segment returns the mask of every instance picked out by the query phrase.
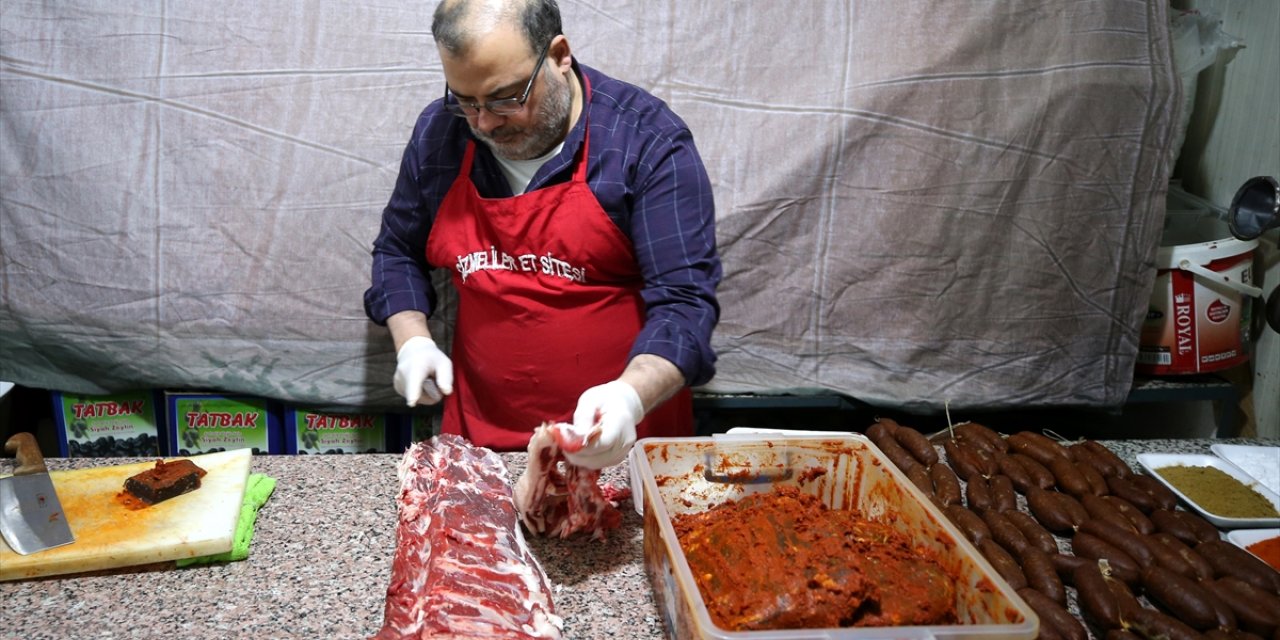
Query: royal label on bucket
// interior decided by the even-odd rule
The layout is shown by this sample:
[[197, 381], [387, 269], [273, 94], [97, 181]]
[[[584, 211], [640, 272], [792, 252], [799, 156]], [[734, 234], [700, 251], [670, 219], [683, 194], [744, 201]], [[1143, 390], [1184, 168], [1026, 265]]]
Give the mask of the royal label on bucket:
[[[1136, 370], [1150, 374], [1190, 374], [1226, 369], [1244, 362], [1249, 357], [1246, 349], [1250, 298], [1219, 280], [1206, 278], [1187, 270], [1176, 268], [1162, 268], [1158, 271], [1147, 317], [1142, 328]], [[1243, 253], [1208, 262], [1204, 267], [1232, 282], [1249, 285], [1252, 273], [1252, 246]]]

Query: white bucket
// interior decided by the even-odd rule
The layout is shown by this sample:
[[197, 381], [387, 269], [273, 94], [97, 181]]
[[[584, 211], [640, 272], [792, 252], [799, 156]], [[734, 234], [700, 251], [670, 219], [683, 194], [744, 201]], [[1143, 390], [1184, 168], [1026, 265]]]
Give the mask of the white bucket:
[[1259, 245], [1257, 240], [1242, 241], [1232, 237], [1226, 223], [1202, 211], [1186, 212], [1169, 211], [1167, 216], [1164, 235], [1157, 256], [1157, 275], [1146, 319], [1142, 327], [1136, 368], [1138, 372], [1157, 375], [1202, 373], [1230, 368], [1246, 361], [1252, 297], [1261, 296], [1262, 291], [1252, 283], [1254, 250]]

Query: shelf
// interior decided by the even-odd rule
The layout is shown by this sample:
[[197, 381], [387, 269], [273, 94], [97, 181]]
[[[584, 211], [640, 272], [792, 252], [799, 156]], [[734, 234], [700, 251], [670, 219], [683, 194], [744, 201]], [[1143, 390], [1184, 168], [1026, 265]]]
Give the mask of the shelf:
[[1238, 428], [1238, 413], [1239, 393], [1234, 384], [1217, 374], [1200, 374], [1171, 377], [1157, 377], [1138, 374], [1134, 379], [1126, 404], [1207, 401], [1217, 401], [1216, 420], [1216, 435], [1220, 438], [1237, 436]]
[[[822, 394], [798, 395], [763, 394], [727, 394], [695, 393], [692, 398], [699, 434], [714, 432], [723, 427], [724, 418], [735, 412], [739, 414], [757, 412], [764, 421], [786, 425], [788, 412], [805, 411], [828, 416], [838, 424], [856, 417], [874, 416], [881, 411], [848, 396], [833, 392]], [[1123, 408], [1138, 404], [1215, 401], [1216, 436], [1221, 438], [1237, 436], [1239, 416], [1239, 392], [1230, 381], [1214, 373], [1164, 378], [1136, 375], [1124, 406], [1110, 410], [1118, 414]], [[1047, 411], [1043, 406], [1035, 411]]]

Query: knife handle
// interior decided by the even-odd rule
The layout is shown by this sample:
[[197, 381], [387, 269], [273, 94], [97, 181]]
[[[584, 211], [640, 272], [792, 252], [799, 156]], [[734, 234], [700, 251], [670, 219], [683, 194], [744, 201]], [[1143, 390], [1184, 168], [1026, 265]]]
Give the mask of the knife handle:
[[31, 433], [21, 432], [10, 437], [6, 442], [4, 448], [6, 453], [14, 455], [17, 460], [17, 466], [14, 472], [15, 476], [39, 473], [47, 473], [47, 468], [35, 438]]

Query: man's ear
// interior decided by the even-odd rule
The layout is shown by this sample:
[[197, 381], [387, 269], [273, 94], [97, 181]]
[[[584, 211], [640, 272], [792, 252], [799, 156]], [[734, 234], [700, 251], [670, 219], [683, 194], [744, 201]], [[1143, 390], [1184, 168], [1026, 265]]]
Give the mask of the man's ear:
[[548, 62], [557, 67], [561, 73], [568, 73], [571, 67], [572, 57], [571, 48], [566, 36], [562, 34], [557, 36], [553, 39], [548, 51]]

